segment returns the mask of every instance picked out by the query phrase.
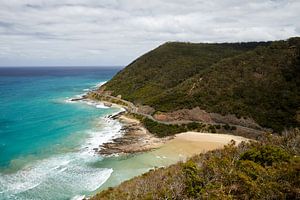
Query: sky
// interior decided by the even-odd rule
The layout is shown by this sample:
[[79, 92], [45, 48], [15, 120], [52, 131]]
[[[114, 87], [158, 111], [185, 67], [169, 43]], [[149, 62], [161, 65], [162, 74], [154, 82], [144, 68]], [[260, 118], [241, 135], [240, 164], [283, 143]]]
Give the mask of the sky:
[[124, 66], [143, 54], [163, 43], [169, 41], [198, 42], [229, 42], [278, 40], [300, 35], [300, 0], [180, 0], [52, 0], [0, 0], [0, 66]]

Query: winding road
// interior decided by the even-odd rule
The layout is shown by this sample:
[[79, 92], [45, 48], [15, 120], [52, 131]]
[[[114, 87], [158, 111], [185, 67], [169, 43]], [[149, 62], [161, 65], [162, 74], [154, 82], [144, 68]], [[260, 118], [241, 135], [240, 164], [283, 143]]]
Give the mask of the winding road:
[[[126, 105], [127, 106], [121, 105], [130, 113], [141, 115], [158, 123], [169, 125], [176, 125], [192, 123], [193, 122], [206, 124], [211, 125], [226, 125], [223, 123], [210, 123], [199, 121], [185, 120], [181, 120], [168, 122], [155, 119], [152, 115], [147, 114], [137, 111], [139, 110], [137, 106], [135, 106], [132, 102], [116, 97], [109, 95], [104, 94], [100, 94], [96, 91], [92, 92], [97, 96], [106, 98], [107, 99], [112, 99], [116, 101], [119, 101]], [[250, 132], [257, 134], [261, 134], [265, 133], [265, 131], [247, 127], [239, 125], [234, 124], [230, 124], [228, 125], [234, 126], [238, 128], [243, 131]]]

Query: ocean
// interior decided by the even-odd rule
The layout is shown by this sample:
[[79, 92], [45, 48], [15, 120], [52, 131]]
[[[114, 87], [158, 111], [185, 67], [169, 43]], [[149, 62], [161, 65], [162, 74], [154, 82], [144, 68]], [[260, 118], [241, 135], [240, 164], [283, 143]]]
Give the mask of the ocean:
[[23, 67], [21, 68], [0, 68], [0, 199], [68, 199], [79, 194], [87, 194], [97, 189], [110, 175], [113, 169], [107, 168], [97, 168], [92, 166], [94, 162], [101, 160], [100, 156], [95, 155], [93, 148], [97, 148], [99, 144], [106, 142], [119, 135], [120, 124], [105, 117], [106, 116], [118, 112], [119, 108], [108, 108], [99, 103], [85, 102], [71, 102], [70, 98], [77, 97], [98, 86], [112, 77], [121, 68], [113, 67], [40, 67]]
[[122, 68], [118, 67], [21, 67], [5, 68], [1, 67], [0, 72], [0, 200], [15, 199], [25, 200], [29, 199], [40, 200], [80, 199], [85, 196], [89, 196], [110, 186], [115, 186], [123, 181], [145, 172], [155, 167], [165, 166], [177, 162], [178, 158], [171, 156], [161, 156], [155, 151], [125, 156], [105, 158], [95, 152], [94, 148], [98, 148], [102, 144], [122, 135], [121, 125], [118, 121], [112, 120], [106, 116], [120, 112], [121, 108], [113, 107], [109, 108], [98, 102], [71, 102], [71, 98], [79, 97], [91, 90], [96, 88], [114, 76]]

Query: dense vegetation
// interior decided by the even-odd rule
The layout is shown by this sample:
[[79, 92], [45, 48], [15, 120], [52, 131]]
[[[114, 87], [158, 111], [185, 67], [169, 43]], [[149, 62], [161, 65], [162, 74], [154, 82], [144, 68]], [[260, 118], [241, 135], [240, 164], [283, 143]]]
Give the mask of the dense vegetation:
[[258, 44], [265, 45], [269, 43], [256, 43], [216, 44], [202, 44], [182, 43], [177, 42], [173, 43], [166, 43], [160, 46], [156, 49], [144, 55], [133, 62], [115, 76], [112, 80], [105, 84], [108, 90], [113, 90], [115, 95], [122, 94], [122, 97], [131, 101], [139, 102], [143, 103], [148, 102], [148, 99], [163, 92], [167, 89], [174, 87], [188, 78], [204, 70], [208, 67], [224, 58], [234, 56], [246, 51], [255, 48]]
[[258, 142], [242, 143], [237, 147], [233, 143], [228, 145], [223, 149], [216, 150], [193, 157], [184, 163], [179, 163], [166, 168], [154, 169], [147, 173], [125, 182], [114, 188], [110, 188], [96, 195], [92, 200], [125, 199], [139, 199], [137, 200], [150, 199], [298, 199], [300, 194], [300, 133], [299, 129], [295, 129], [285, 133], [281, 136], [276, 136], [268, 135]]
[[[192, 122], [185, 124], [167, 124], [159, 123], [148, 118], [137, 114], [128, 114], [135, 118], [139, 120], [148, 131], [158, 137], [164, 137], [172, 135], [179, 133], [190, 131], [206, 132], [215, 133], [219, 132], [224, 133], [229, 133], [233, 134], [236, 129], [236, 127], [235, 126], [231, 126], [227, 124], [219, 125], [215, 125], [205, 124], [198, 122]], [[252, 136], [250, 135], [246, 135], [250, 137]]]
[[214, 112], [222, 114], [234, 114], [238, 117], [248, 117], [253, 119], [261, 125], [280, 132], [286, 127], [295, 127], [300, 125], [300, 38], [292, 38], [288, 40], [264, 43], [202, 44], [180, 43], [167, 43], [148, 53], [139, 58], [117, 74], [114, 78], [105, 85], [105, 90], [112, 91], [114, 96], [121, 94], [124, 99], [141, 104], [150, 105], [158, 111], [172, 111], [184, 108], [192, 108], [197, 106], [209, 112]]

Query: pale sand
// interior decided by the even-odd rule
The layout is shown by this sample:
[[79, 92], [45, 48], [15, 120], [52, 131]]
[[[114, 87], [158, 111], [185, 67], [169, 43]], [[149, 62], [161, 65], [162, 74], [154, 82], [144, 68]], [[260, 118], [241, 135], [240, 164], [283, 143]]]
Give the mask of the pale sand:
[[207, 152], [207, 151], [222, 148], [232, 140], [235, 140], [237, 145], [242, 141], [248, 141], [249, 139], [239, 136], [224, 134], [203, 133], [197, 132], [186, 132], [178, 134], [177, 135], [164, 138], [159, 138], [148, 132], [142, 125], [140, 121], [127, 115], [121, 114], [118, 118], [119, 121], [124, 124], [126, 132], [122, 137], [111, 142], [103, 144], [100, 150], [100, 154], [107, 155], [127, 153], [132, 153], [143, 152], [153, 150], [149, 153], [157, 157], [168, 158], [178, 160], [183, 160], [196, 154]]
[[248, 139], [240, 136], [236, 136], [227, 134], [206, 133], [194, 132], [184, 132], [186, 133], [181, 133], [176, 135], [174, 139], [175, 142], [175, 140], [178, 141], [182, 140], [185, 141], [189, 141], [194, 142], [192, 141], [199, 142], [210, 142], [217, 143], [226, 144], [232, 140], [234, 140], [238, 143], [243, 142], [241, 141], [250, 140]]
[[181, 133], [176, 135], [174, 139], [169, 140], [158, 149], [152, 152], [158, 156], [173, 157], [175, 158], [180, 156], [180, 160], [184, 160], [187, 158], [200, 153], [204, 153], [211, 150], [222, 148], [232, 140], [236, 141], [236, 145], [243, 141], [249, 141], [249, 139], [243, 137], [224, 134], [203, 133], [197, 132], [187, 132]]
[[[108, 181], [103, 184], [99, 190], [100, 191], [109, 187], [115, 186], [119, 184], [123, 181], [134, 177], [156, 167], [166, 167], [179, 161], [186, 161], [190, 157], [194, 155], [206, 152], [210, 150], [221, 148], [225, 145], [229, 143], [233, 139], [238, 143], [242, 141], [247, 141], [250, 140], [242, 137], [223, 134], [200, 133], [198, 132], [187, 132], [185, 133], [177, 134], [175, 138], [166, 141], [161, 143], [159, 147], [150, 151], [134, 154], [128, 157], [122, 157], [116, 162], [108, 162], [100, 167], [103, 168], [113, 168], [114, 171]], [[127, 117], [121, 119], [133, 122], [138, 122], [133, 119], [132, 120]], [[151, 143], [149, 139], [150, 149], [155, 146]], [[142, 144], [138, 142], [132, 146]], [[112, 158], [113, 159], [119, 159], [117, 158]]]

